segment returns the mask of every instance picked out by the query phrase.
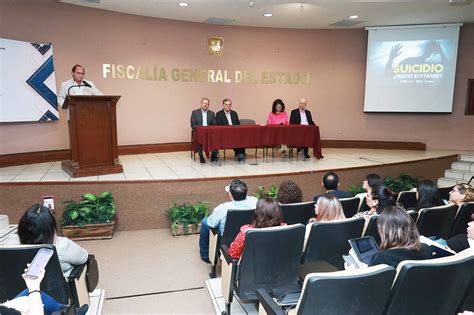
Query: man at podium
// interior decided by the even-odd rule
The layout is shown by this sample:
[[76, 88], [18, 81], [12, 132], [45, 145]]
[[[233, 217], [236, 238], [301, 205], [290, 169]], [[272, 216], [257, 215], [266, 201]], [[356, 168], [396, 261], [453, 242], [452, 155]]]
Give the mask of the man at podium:
[[85, 70], [83, 66], [77, 64], [73, 66], [71, 73], [72, 75], [72, 79], [65, 81], [61, 83], [60, 91], [57, 98], [58, 100], [58, 104], [62, 107], [64, 102], [67, 95], [102, 95], [104, 94], [97, 89], [92, 81], [84, 81], [85, 74]]

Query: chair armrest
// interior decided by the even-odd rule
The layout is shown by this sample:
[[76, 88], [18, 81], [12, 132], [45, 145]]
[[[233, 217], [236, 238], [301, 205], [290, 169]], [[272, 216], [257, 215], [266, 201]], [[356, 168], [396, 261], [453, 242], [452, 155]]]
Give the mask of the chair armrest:
[[222, 246], [221, 244], [221, 253], [224, 258], [228, 264], [237, 265], [238, 263], [238, 259], [235, 259], [231, 257], [228, 251], [229, 251], [229, 249], [227, 245], [223, 244]]
[[267, 315], [285, 315], [285, 313], [283, 309], [275, 302], [268, 292], [264, 289], [257, 289], [256, 294], [258, 300], [260, 305], [259, 307], [263, 307]]
[[68, 282], [72, 281], [75, 279], [79, 279], [84, 271], [85, 268], [87, 264], [87, 262], [84, 263], [80, 265], [75, 265], [71, 272], [70, 273], [67, 280], [68, 280]]
[[214, 228], [210, 227], [210, 232], [214, 235], [220, 235], [220, 231], [219, 228]]

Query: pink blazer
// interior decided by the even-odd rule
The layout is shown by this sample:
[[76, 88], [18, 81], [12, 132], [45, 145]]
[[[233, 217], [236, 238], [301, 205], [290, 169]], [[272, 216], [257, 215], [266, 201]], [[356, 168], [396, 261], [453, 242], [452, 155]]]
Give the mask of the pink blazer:
[[282, 124], [287, 125], [289, 124], [288, 120], [288, 116], [286, 112], [280, 112], [280, 114], [275, 114], [271, 112], [270, 112], [267, 119], [267, 124]]

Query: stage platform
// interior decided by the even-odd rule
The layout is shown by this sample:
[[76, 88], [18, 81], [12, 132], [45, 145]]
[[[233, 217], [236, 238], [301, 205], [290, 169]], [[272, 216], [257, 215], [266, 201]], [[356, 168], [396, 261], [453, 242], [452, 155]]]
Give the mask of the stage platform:
[[304, 162], [302, 156], [283, 159], [276, 153], [275, 158], [259, 156], [255, 159], [253, 149], [247, 149], [248, 156], [245, 163], [234, 162], [232, 150], [226, 150], [227, 159], [219, 167], [215, 162], [202, 164], [192, 159], [189, 152], [163, 153], [119, 156], [125, 172], [118, 174], [79, 178], [71, 178], [61, 170], [60, 162], [53, 162], [0, 168], [0, 197], [2, 201], [0, 213], [9, 215], [11, 223], [16, 223], [27, 208], [36, 203], [42, 203], [42, 196], [55, 196], [56, 216], [60, 221], [64, 207], [63, 202], [72, 199], [77, 200], [86, 192], [99, 193], [110, 190], [113, 194], [117, 205], [117, 230], [138, 230], [168, 228], [169, 224], [166, 213], [169, 206], [174, 200], [178, 203], [206, 201], [211, 209], [229, 198], [224, 188], [232, 178], [241, 178], [248, 184], [248, 194], [254, 194], [260, 185], [266, 188], [274, 184], [279, 185], [283, 180], [292, 179], [302, 188], [304, 201], [312, 200], [314, 195], [322, 193], [323, 189], [321, 184], [324, 173], [331, 170], [336, 171], [340, 178], [340, 189], [345, 190], [351, 185], [361, 185], [365, 176], [370, 173], [376, 173], [382, 176], [398, 176], [403, 173], [423, 178], [436, 180], [444, 176], [445, 171], [458, 159], [458, 154], [467, 153], [459, 151], [435, 151], [356, 149], [323, 149], [324, 158], [319, 160], [314, 158]]
[[297, 158], [295, 153], [292, 158], [281, 158], [279, 153], [275, 153], [275, 159], [270, 156], [264, 157], [260, 154], [255, 158], [253, 149], [247, 149], [248, 156], [244, 164], [234, 161], [232, 150], [227, 150], [227, 159], [222, 161], [220, 167], [217, 162], [201, 164], [197, 155], [196, 162], [191, 158], [189, 152], [155, 153], [149, 154], [120, 156], [120, 162], [123, 166], [124, 172], [119, 174], [73, 178], [61, 170], [61, 161], [0, 168], [0, 182], [10, 182], [14, 183], [27, 182], [71, 182], [84, 181], [88, 182], [103, 181], [138, 181], [198, 179], [253, 176], [309, 172], [365, 167], [398, 163], [403, 163], [449, 156], [460, 153], [460, 151], [430, 151], [357, 149], [324, 149], [324, 158], [319, 160], [313, 157], [305, 162], [301, 152]]

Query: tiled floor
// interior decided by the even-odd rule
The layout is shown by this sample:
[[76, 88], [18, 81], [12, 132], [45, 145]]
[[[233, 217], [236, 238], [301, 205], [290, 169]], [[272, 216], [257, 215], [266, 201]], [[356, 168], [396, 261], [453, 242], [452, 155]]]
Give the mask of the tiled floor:
[[222, 162], [221, 167], [214, 163], [208, 163], [202, 164], [190, 158], [189, 152], [178, 152], [120, 156], [120, 161], [123, 166], [124, 172], [119, 174], [73, 178], [61, 170], [61, 162], [52, 162], [0, 168], [0, 182], [40, 182], [99, 181], [152, 180], [171, 180], [191, 178], [223, 177], [300, 172], [373, 165], [417, 160], [461, 153], [460, 151], [426, 151], [355, 149], [323, 149], [325, 158], [318, 160], [314, 158], [308, 161], [303, 161], [301, 156], [283, 159], [278, 154], [275, 158], [258, 156], [253, 156], [253, 150], [249, 150], [249, 155], [245, 163], [237, 163], [232, 156], [232, 150], [227, 150], [227, 160]]
[[205, 286], [205, 282], [211, 269], [209, 265], [201, 261], [198, 246], [198, 235], [173, 237], [168, 229], [124, 231], [116, 231], [112, 239], [107, 240], [81, 241], [77, 243], [96, 256], [100, 274], [98, 288], [105, 289], [106, 297], [102, 310], [102, 315], [115, 314], [193, 314], [205, 315], [214, 313], [213, 305]]

